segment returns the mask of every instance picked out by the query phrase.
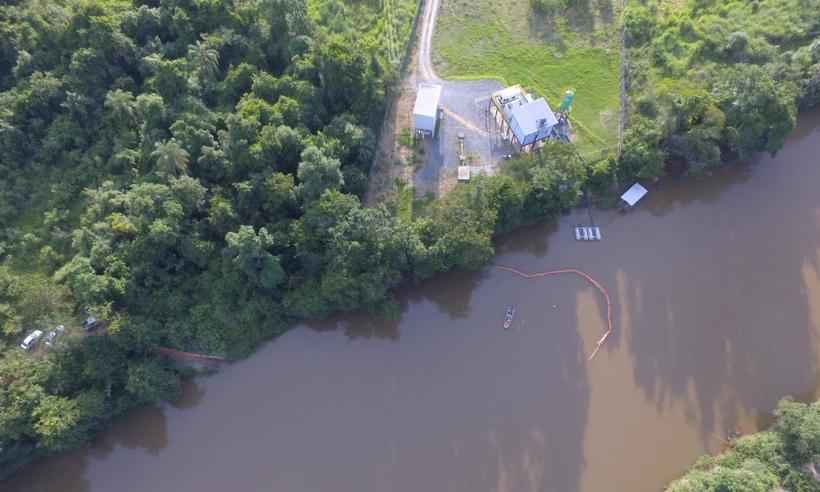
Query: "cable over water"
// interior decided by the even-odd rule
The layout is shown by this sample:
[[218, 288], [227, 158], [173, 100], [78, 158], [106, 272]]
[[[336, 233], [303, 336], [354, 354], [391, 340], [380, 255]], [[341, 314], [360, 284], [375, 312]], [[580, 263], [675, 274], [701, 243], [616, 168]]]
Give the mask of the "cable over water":
[[511, 267], [500, 265], [493, 265], [498, 269], [513, 273], [523, 278], [530, 279], [534, 279], [554, 275], [570, 273], [580, 276], [601, 292], [606, 302], [607, 308], [607, 330], [599, 340], [595, 349], [589, 357], [588, 361], [593, 359], [597, 354], [601, 347], [613, 330], [612, 313], [612, 305], [609, 294], [606, 288], [588, 274], [580, 270], [572, 268], [567, 268], [542, 272], [526, 273]]

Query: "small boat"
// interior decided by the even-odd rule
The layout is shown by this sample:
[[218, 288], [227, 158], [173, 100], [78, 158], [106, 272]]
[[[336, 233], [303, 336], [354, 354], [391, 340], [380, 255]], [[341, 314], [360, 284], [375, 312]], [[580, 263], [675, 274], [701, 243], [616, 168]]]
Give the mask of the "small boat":
[[505, 330], [509, 328], [511, 326], [514, 316], [515, 312], [515, 308], [512, 306], [508, 306], [506, 311], [505, 318], [503, 326]]

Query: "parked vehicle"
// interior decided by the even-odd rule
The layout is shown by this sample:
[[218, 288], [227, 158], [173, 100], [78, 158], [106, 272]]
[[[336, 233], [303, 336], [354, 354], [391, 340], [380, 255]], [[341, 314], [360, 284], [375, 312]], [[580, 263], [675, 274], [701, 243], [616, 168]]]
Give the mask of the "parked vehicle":
[[99, 327], [100, 323], [95, 316], [90, 316], [85, 320], [83, 321], [82, 325], [84, 330], [88, 332], [92, 331]]
[[35, 330], [29, 334], [23, 341], [19, 346], [24, 350], [29, 350], [33, 348], [39, 339], [43, 336], [43, 332], [40, 330]]
[[58, 325], [55, 329], [49, 332], [44, 338], [44, 342], [47, 347], [52, 347], [56, 341], [57, 337], [63, 333], [64, 333], [65, 329], [64, 325]]

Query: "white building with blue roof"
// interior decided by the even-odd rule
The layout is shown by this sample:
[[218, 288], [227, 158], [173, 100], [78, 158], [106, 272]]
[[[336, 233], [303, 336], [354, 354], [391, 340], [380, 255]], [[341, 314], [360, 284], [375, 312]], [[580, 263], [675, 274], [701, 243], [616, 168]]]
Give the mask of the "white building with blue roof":
[[554, 130], [559, 121], [544, 98], [534, 99], [519, 86], [512, 86], [496, 92], [491, 97], [491, 111], [505, 136], [522, 150], [531, 150], [538, 142], [554, 137]]

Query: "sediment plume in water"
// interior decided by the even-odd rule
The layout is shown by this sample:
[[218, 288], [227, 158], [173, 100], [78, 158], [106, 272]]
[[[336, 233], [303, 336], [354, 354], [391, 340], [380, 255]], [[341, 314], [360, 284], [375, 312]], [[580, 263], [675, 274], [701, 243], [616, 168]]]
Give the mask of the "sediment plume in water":
[[596, 347], [588, 359], [589, 362], [596, 356], [603, 344], [611, 333], [613, 329], [612, 314], [612, 305], [608, 291], [604, 286], [588, 274], [580, 270], [572, 268], [567, 268], [549, 271], [530, 273], [526, 273], [511, 267], [500, 265], [493, 265], [498, 269], [513, 273], [525, 279], [534, 279], [549, 276], [570, 273], [580, 276], [597, 289], [603, 296], [606, 302], [607, 310], [607, 330], [599, 340], [596, 345]]

